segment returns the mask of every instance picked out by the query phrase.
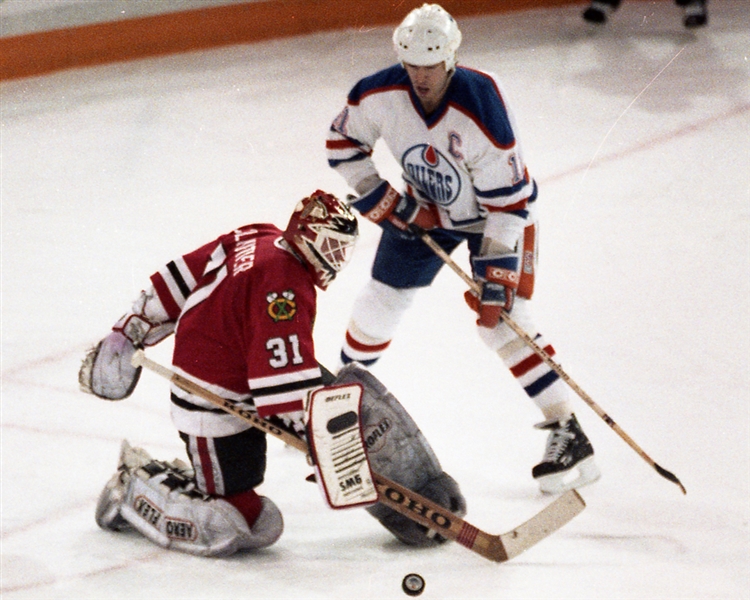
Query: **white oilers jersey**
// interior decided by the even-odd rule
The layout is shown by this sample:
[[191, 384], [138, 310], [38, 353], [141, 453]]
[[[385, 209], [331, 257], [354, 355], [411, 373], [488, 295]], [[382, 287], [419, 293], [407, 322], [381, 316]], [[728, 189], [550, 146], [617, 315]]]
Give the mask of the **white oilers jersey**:
[[353, 188], [366, 177], [378, 173], [371, 156], [376, 141], [382, 138], [402, 168], [406, 191], [423, 203], [432, 203], [438, 207], [443, 228], [482, 232], [488, 213], [499, 212], [519, 218], [519, 226], [528, 217], [527, 204], [536, 198], [536, 186], [528, 174], [515, 132], [514, 121], [497, 81], [493, 75], [461, 67], [457, 67], [442, 103], [432, 115], [426, 116], [413, 90], [405, 69], [399, 64], [360, 80], [349, 93], [347, 105], [333, 122], [327, 140], [328, 164], [340, 173]]

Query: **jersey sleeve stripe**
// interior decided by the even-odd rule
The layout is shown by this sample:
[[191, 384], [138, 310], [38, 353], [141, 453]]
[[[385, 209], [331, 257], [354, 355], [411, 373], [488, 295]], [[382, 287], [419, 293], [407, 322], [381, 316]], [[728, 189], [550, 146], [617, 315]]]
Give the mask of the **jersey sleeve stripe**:
[[326, 148], [330, 150], [353, 149], [359, 148], [362, 145], [353, 140], [348, 138], [342, 139], [330, 139], [326, 141]]
[[307, 377], [303, 379], [261, 387], [252, 387], [254, 382], [251, 379], [249, 382], [251, 386], [253, 396], [258, 402], [266, 397], [285, 395], [318, 386], [322, 385], [322, 378], [319, 371], [316, 377]]
[[326, 149], [328, 156], [328, 164], [333, 168], [343, 163], [355, 162], [369, 158], [372, 154], [372, 149], [357, 140], [347, 137], [332, 128], [326, 143]]
[[181, 312], [181, 308], [174, 299], [172, 294], [167, 285], [161, 273], [157, 273], [151, 276], [151, 280], [155, 290], [170, 320], [175, 321], [179, 318]]
[[300, 371], [267, 377], [262, 377], [248, 380], [259, 415], [265, 416], [304, 409], [304, 401], [308, 392], [322, 385], [322, 377], [319, 367]]
[[183, 306], [182, 311], [184, 313], [191, 308], [208, 298], [211, 294], [228, 276], [228, 270], [225, 264], [223, 265], [218, 272], [214, 280], [209, 284], [199, 289], [189, 296], [189, 297]]
[[177, 265], [173, 260], [166, 265], [174, 283], [177, 287], [184, 298], [188, 297], [191, 291], [187, 283], [183, 277]]
[[335, 168], [341, 164], [346, 163], [351, 163], [366, 159], [369, 157], [366, 155], [361, 153], [357, 153], [350, 157], [337, 159], [329, 158], [328, 163], [330, 167]]
[[504, 212], [516, 215], [521, 218], [527, 218], [528, 214], [527, 206], [536, 200], [538, 192], [536, 182], [532, 180], [530, 193], [527, 197], [528, 188], [528, 184], [519, 184], [515, 186], [482, 192], [475, 189], [478, 198], [496, 202], [481, 202], [483, 208], [489, 212]]
[[532, 183], [532, 188], [530, 195], [536, 195], [536, 186], [535, 182], [530, 182], [527, 174], [523, 179], [514, 185], [486, 190], [482, 190], [475, 188], [476, 197], [492, 199], [497, 198], [509, 198], [519, 193]]
[[151, 280], [168, 315], [173, 319], [178, 318], [184, 306], [186, 299], [198, 284], [183, 259], [178, 259], [167, 264], [163, 269], [152, 275]]
[[511, 214], [523, 219], [527, 218], [529, 213], [526, 209], [527, 204], [526, 200], [524, 200], [511, 205], [500, 207], [482, 204], [483, 208], [489, 212], [501, 212]]

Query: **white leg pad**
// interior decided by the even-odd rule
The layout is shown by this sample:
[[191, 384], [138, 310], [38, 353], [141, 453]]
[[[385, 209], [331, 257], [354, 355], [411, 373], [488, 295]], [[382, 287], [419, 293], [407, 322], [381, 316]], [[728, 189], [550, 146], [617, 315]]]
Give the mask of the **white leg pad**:
[[154, 461], [146, 462], [147, 456], [137, 464], [128, 463], [127, 457], [137, 450], [124, 445], [119, 471], [105, 487], [97, 508], [97, 522], [106, 529], [123, 530], [124, 521], [153, 542], [162, 547], [201, 556], [227, 556], [239, 550], [262, 548], [277, 542], [283, 531], [283, 521], [280, 511], [270, 499], [261, 496], [262, 509], [251, 529], [237, 508], [223, 499], [208, 496], [196, 490], [194, 482], [185, 476], [187, 472], [181, 465]]

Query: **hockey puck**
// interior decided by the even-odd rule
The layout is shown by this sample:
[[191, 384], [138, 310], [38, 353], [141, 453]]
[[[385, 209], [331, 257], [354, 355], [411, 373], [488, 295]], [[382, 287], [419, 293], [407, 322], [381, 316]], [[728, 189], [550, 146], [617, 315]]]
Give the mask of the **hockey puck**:
[[404, 577], [402, 584], [402, 588], [405, 593], [410, 596], [418, 596], [425, 590], [425, 581], [423, 577], [415, 573], [410, 573]]

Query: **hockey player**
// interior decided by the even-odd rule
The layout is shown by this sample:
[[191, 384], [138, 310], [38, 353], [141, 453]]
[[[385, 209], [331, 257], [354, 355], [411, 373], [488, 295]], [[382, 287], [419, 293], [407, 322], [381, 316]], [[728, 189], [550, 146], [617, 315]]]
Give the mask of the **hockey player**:
[[[132, 394], [141, 371], [130, 363], [136, 349], [159, 343], [174, 332], [173, 369], [178, 374], [236, 405], [269, 419], [300, 436], [306, 436], [304, 404], [309, 391], [322, 387], [322, 373], [314, 353], [313, 326], [316, 310], [316, 286], [324, 291], [350, 258], [358, 233], [358, 222], [348, 206], [326, 192], [318, 191], [298, 203], [284, 231], [271, 224], [245, 225], [173, 261], [151, 276], [151, 284], [110, 332], [85, 358], [78, 375], [82, 389], [104, 399], [119, 400]], [[267, 547], [283, 534], [283, 518], [275, 503], [254, 490], [263, 481], [266, 467], [266, 434], [174, 384], [171, 389], [171, 417], [185, 445], [191, 466], [177, 459], [170, 462], [155, 460], [143, 450], [123, 442], [118, 470], [104, 488], [95, 511], [98, 526], [112, 530], [134, 529], [161, 546], [199, 555], [224, 556], [239, 550]], [[400, 483], [419, 487], [445, 507], [466, 507], [455, 482], [440, 470], [436, 459], [402, 463], [398, 469], [415, 471]], [[399, 521], [378, 505], [367, 509], [403, 542], [425, 545], [430, 541], [410, 520]], [[379, 461], [394, 459], [400, 450], [380, 449]], [[429, 448], [424, 439], [409, 433], [416, 449]], [[392, 420], [409, 424], [409, 416], [394, 409]], [[374, 410], [368, 420], [383, 419], [382, 411]]]
[[[706, 25], [708, 21], [707, 6], [708, 0], [675, 0], [675, 3], [683, 8], [684, 12], [683, 23], [685, 27], [690, 28], [698, 27]], [[609, 16], [619, 7], [621, 0], [592, 0], [590, 5], [583, 13], [583, 17], [586, 21], [597, 24], [602, 24], [606, 23]]]
[[[449, 253], [466, 240], [475, 280], [481, 284], [481, 295], [467, 295], [467, 302], [478, 314], [478, 332], [485, 343], [499, 356], [546, 418], [538, 427], [549, 432], [544, 459], [531, 470], [542, 491], [554, 493], [595, 481], [599, 476], [592, 447], [571, 410], [565, 383], [501, 320], [500, 311], [506, 311], [552, 356], [555, 350], [538, 334], [529, 314], [537, 256], [537, 230], [535, 214], [537, 186], [527, 171], [507, 99], [495, 75], [459, 66], [455, 58], [462, 36], [454, 19], [437, 4], [426, 4], [410, 12], [392, 35], [399, 63], [360, 80], [351, 90], [344, 108], [331, 125], [326, 146], [329, 163], [357, 193], [352, 205], [383, 229], [369, 280], [355, 303], [342, 348], [341, 361], [373, 365], [389, 346], [402, 315], [411, 304], [418, 289], [429, 286], [444, 263], [413, 231], [413, 225], [429, 231], [433, 239]], [[381, 178], [371, 155], [376, 142], [382, 138], [403, 170], [404, 188], [401, 193]]]

